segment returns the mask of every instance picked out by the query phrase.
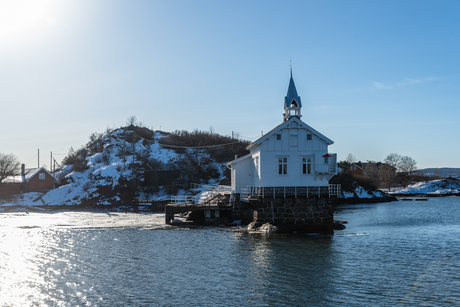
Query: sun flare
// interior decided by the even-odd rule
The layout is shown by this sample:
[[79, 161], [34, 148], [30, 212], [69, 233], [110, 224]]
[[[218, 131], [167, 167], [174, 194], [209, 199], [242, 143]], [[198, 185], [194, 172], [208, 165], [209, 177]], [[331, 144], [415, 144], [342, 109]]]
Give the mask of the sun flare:
[[36, 34], [45, 29], [52, 26], [56, 23], [55, 16], [57, 1], [53, 0], [0, 0], [0, 40], [13, 39]]

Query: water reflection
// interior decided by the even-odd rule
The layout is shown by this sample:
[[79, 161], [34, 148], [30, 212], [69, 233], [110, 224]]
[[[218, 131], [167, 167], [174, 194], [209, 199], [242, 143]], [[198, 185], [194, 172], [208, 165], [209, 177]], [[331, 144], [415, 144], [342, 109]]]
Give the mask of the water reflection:
[[[271, 306], [335, 306], [456, 305], [460, 304], [460, 218], [457, 199], [440, 202], [430, 201], [423, 204], [379, 204], [345, 207], [335, 214], [337, 219], [349, 221], [346, 229], [331, 236], [293, 237], [252, 235], [236, 233], [228, 229], [205, 228], [164, 230], [163, 215], [144, 214], [65, 212], [50, 214], [0, 214], [0, 306], [225, 306], [232, 305]], [[405, 212], [410, 212], [405, 222]]]
[[247, 268], [249, 275], [248, 291], [268, 305], [282, 305], [315, 304], [328, 299], [328, 294], [333, 286], [334, 280], [334, 268], [339, 265], [336, 261], [336, 256], [332, 246], [333, 240], [331, 236], [291, 237], [235, 234], [235, 239], [240, 248], [248, 251], [242, 260]]
[[3, 232], [0, 241], [1, 251], [0, 251], [1, 291], [2, 294], [0, 298], [1, 305], [5, 305], [16, 306], [25, 305], [33, 299], [45, 300], [40, 289], [37, 285], [45, 286], [48, 284], [38, 267], [41, 264], [34, 260], [40, 259], [39, 254], [48, 246], [45, 237], [40, 230], [34, 229], [25, 231], [21, 229], [13, 229], [7, 233]]

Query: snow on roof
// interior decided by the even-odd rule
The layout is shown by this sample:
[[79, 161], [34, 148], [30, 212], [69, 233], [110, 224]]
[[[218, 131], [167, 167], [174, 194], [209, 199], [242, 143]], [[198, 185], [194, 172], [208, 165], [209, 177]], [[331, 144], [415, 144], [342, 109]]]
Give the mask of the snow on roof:
[[41, 171], [43, 170], [51, 176], [54, 177], [53, 175], [48, 172], [45, 168], [41, 167], [42, 168], [33, 168], [25, 169], [24, 180], [22, 175], [19, 175], [9, 176], [2, 181], [2, 182], [7, 183], [20, 183], [29, 181], [29, 180]]

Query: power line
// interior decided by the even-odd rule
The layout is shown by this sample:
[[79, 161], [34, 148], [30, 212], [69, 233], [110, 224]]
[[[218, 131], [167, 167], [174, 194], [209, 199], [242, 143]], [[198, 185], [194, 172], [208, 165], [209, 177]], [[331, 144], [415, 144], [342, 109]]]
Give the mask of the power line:
[[191, 149], [201, 149], [208, 148], [221, 147], [230, 145], [235, 144], [240, 142], [241, 141], [236, 141], [234, 142], [230, 142], [230, 143], [214, 145], [204, 146], [194, 146], [188, 147], [190, 146], [184, 146], [170, 145], [162, 143], [157, 143], [163, 146], [176, 148]]
[[256, 139], [260, 138], [260, 136], [252, 137], [241, 136], [241, 138], [250, 139]]
[[151, 140], [149, 140], [141, 136], [137, 135], [139, 138], [151, 143], [157, 143], [160, 145], [167, 147], [177, 148], [188, 149], [203, 149], [208, 148], [221, 147], [230, 145], [238, 143], [240, 143], [239, 139], [238, 141], [222, 144], [213, 145], [203, 146], [185, 146], [171, 145], [153, 141]]
[[31, 161], [37, 157], [37, 154], [27, 162], [26, 165], [30, 163]]

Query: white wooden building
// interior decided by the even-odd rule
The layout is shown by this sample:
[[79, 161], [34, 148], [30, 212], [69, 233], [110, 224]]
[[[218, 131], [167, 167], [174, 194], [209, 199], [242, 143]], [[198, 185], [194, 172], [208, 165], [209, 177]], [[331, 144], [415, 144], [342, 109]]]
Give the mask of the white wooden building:
[[329, 187], [329, 179], [337, 173], [337, 155], [328, 152], [328, 146], [333, 144], [333, 141], [308, 125], [301, 120], [301, 100], [297, 93], [291, 70], [291, 76], [287, 94], [284, 101], [283, 123], [279, 125], [246, 147], [251, 153], [236, 159], [226, 164], [231, 170], [231, 182], [232, 194], [239, 193], [243, 200], [249, 196], [257, 194], [261, 196], [266, 193], [279, 197], [287, 193], [296, 195], [313, 195], [322, 196], [326, 194], [335, 195], [339, 193], [337, 185]]

